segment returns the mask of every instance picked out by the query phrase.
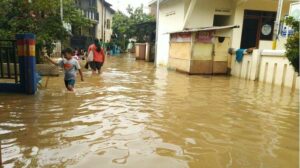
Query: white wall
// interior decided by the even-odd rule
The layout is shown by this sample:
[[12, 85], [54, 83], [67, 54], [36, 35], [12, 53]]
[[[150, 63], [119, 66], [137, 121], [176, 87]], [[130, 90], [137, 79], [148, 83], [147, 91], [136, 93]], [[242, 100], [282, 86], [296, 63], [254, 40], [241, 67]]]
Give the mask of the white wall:
[[231, 75], [241, 78], [249, 80], [255, 80], [275, 85], [288, 87], [295, 88], [299, 89], [299, 82], [300, 78], [296, 74], [293, 68], [290, 64], [288, 60], [284, 55], [284, 50], [256, 50], [250, 55], [245, 55], [241, 63], [236, 62], [235, 55], [233, 56], [232, 63], [232, 68]]
[[[272, 11], [276, 12], [278, 3], [277, 1], [267, 0], [249, 0], [242, 3], [236, 3], [233, 18], [233, 23], [236, 25], [240, 25], [240, 28], [236, 29], [233, 30], [233, 34], [232, 45], [233, 48], [240, 48], [241, 40], [242, 36], [243, 24], [244, 14], [244, 10], [255, 10], [268, 11]], [[282, 12], [282, 17], [288, 14], [289, 8], [289, 4], [290, 4], [289, 0], [284, 0], [284, 4]], [[263, 43], [260, 47], [268, 47], [267, 50], [271, 45], [272, 47], [272, 41], [263, 41]], [[283, 45], [279, 45], [278, 49], [282, 49]], [[266, 48], [259, 48], [261, 49], [265, 49]]]
[[169, 34], [165, 34], [168, 32], [177, 31], [182, 30], [184, 17], [184, 12], [185, 8], [184, 5], [184, 1], [180, 0], [172, 0], [174, 1], [163, 3], [161, 4], [160, 9], [159, 18], [158, 39], [158, 50], [156, 64], [162, 66], [167, 66], [168, 62], [169, 52]]
[[190, 18], [187, 23], [187, 28], [191, 28], [208, 27], [213, 26], [214, 17], [215, 11], [215, 9], [233, 9], [232, 0], [198, 0]]
[[[109, 42], [111, 40], [111, 36], [113, 32], [112, 29], [112, 23], [113, 13], [107, 9], [106, 10], [106, 18], [105, 33], [105, 42]], [[107, 29], [107, 19], [111, 20], [110, 21], [110, 29]]]
[[[226, 33], [232, 37], [231, 47], [236, 48], [240, 48], [242, 34], [244, 14], [244, 10], [248, 9], [249, 10], [276, 11], [277, 9], [278, 2], [274, 0], [249, 0], [245, 1], [235, 0], [197, 0], [196, 5], [190, 17], [187, 22], [186, 28], [193, 28], [206, 27], [213, 26], [214, 15], [215, 13], [215, 9], [231, 9], [231, 16], [229, 20], [229, 24], [239, 25], [241, 28], [234, 29], [230, 32]], [[160, 7], [158, 35], [158, 46], [157, 65], [167, 65], [168, 61], [169, 49], [169, 35], [165, 32], [178, 31], [183, 30], [184, 18], [188, 9], [188, 6], [191, 0], [170, 0], [165, 2], [162, 2]], [[259, 44], [261, 49], [269, 49], [272, 45], [272, 41], [263, 41]], [[284, 0], [284, 4], [282, 14], [283, 17], [288, 13], [290, 1], [288, 0]], [[284, 47], [281, 39], [278, 46], [278, 49], [283, 49]], [[175, 14], [168, 16], [166, 16], [174, 11]]]
[[96, 38], [100, 39], [101, 37], [102, 39], [102, 28], [103, 30], [102, 25], [103, 20], [102, 13], [102, 4], [100, 0], [97, 0], [97, 11], [99, 14], [99, 20], [97, 24], [96, 25]]

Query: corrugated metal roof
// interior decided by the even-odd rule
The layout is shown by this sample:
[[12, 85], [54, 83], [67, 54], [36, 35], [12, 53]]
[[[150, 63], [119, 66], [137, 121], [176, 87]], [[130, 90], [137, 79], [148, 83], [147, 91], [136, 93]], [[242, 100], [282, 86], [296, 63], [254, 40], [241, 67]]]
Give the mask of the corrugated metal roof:
[[238, 28], [241, 26], [237, 25], [230, 25], [226, 26], [221, 26], [205, 27], [202, 28], [188, 29], [177, 31], [164, 33], [166, 34], [181, 33], [193, 32], [206, 31], [218, 30], [229, 29]]

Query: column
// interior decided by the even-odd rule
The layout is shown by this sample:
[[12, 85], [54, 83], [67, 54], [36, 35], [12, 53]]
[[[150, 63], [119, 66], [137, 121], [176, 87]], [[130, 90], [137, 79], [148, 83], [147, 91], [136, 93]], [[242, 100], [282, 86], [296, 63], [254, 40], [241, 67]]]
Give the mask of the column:
[[17, 45], [17, 53], [19, 62], [20, 74], [20, 83], [22, 91], [23, 91], [27, 94], [33, 94], [37, 91], [36, 77], [35, 79], [36, 68], [35, 45], [36, 41], [35, 40], [35, 35], [30, 33], [25, 33], [27, 34], [18, 34], [16, 35]]

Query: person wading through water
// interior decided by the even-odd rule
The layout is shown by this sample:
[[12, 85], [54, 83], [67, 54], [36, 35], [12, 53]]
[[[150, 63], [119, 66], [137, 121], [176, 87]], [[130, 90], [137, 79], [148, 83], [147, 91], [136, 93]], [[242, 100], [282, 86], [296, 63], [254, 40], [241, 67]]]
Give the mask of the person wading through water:
[[[93, 54], [93, 58], [91, 62], [91, 60], [89, 60], [89, 64], [93, 72], [93, 74], [95, 74], [97, 70], [99, 75], [101, 72], [101, 68], [103, 65], [105, 60], [105, 56], [104, 49], [102, 48], [100, 43], [98, 39], [96, 39], [93, 44], [89, 46], [88, 51], [89, 55], [92, 54]], [[90, 53], [91, 52], [93, 53]]]

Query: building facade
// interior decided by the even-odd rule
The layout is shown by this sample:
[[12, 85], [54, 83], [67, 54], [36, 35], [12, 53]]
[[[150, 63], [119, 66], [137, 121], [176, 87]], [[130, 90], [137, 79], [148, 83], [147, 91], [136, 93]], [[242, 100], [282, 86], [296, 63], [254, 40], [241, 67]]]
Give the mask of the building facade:
[[[272, 0], [160, 0], [158, 36], [157, 45], [157, 55], [156, 62], [158, 66], [167, 66], [172, 69], [185, 72], [191, 74], [208, 74], [227, 73], [237, 77], [252, 80], [256, 80], [273, 84], [295, 88], [299, 88], [299, 84], [300, 78], [291, 65], [285, 55], [285, 49], [284, 45], [287, 39], [286, 33], [283, 26], [278, 37], [276, 50], [272, 50], [274, 27], [277, 15], [278, 1]], [[297, 0], [284, 0], [280, 17], [281, 21], [286, 16], [290, 15], [290, 9], [296, 4], [300, 5]], [[239, 49], [246, 49], [251, 52], [243, 52], [244, 59], [240, 60], [236, 59], [238, 54], [228, 52], [230, 48]], [[154, 0], [149, 4], [154, 15], [157, 2]], [[213, 30], [211, 31], [202, 31], [204, 30]], [[214, 35], [207, 34], [209, 32]]]
[[[231, 38], [230, 43], [230, 47], [235, 48], [251, 48], [253, 47], [263, 49], [272, 49], [272, 38], [275, 18], [278, 5], [278, 1], [270, 0], [160, 0], [158, 36], [157, 64], [160, 65], [167, 66], [168, 65], [170, 41], [170, 36], [167, 32], [181, 31], [187, 29], [191, 29], [208, 27], [219, 26], [238, 25], [239, 28], [228, 31], [227, 34]], [[294, 1], [288, 0], [284, 0], [281, 18], [288, 15], [290, 4]], [[151, 11], [155, 14], [156, 0], [150, 2]], [[283, 48], [284, 40], [280, 40], [279, 42], [278, 49]]]
[[112, 33], [112, 28], [111, 28], [113, 13], [114, 15], [114, 11], [111, 7], [111, 4], [108, 3], [104, 0], [75, 0], [77, 7], [81, 10], [82, 14], [92, 22], [92, 26], [90, 27], [77, 27], [73, 26], [72, 29], [71, 46], [73, 48], [79, 48], [86, 49], [97, 37], [97, 39], [101, 39], [106, 42], [109, 41]]

